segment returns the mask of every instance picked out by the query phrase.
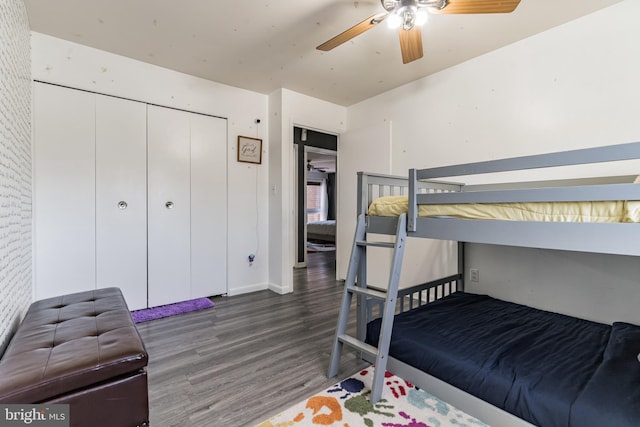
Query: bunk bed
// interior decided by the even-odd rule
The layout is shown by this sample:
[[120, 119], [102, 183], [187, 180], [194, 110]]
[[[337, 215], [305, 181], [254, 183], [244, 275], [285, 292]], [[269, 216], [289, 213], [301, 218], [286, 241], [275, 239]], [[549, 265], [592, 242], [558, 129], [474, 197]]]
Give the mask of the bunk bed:
[[[640, 142], [452, 166], [409, 171], [409, 178], [358, 172], [358, 214], [366, 215], [366, 233], [395, 235], [400, 214], [407, 215], [407, 236], [458, 241], [457, 274], [398, 291], [398, 313], [393, 322], [387, 369], [494, 426], [583, 426], [597, 425], [640, 426], [640, 327], [622, 322], [602, 324], [465, 292], [464, 283], [464, 242], [640, 256], [640, 185], [632, 180], [600, 179], [595, 180], [546, 182], [541, 185], [467, 186], [437, 179], [499, 172], [640, 159]], [[623, 212], [591, 215], [578, 218], [564, 215], [530, 218], [525, 217], [497, 219], [487, 219], [483, 212], [478, 220], [472, 215], [443, 210], [443, 205], [466, 208], [474, 205], [503, 204], [521, 211], [519, 203], [558, 210], [576, 203], [590, 205], [588, 212], [597, 212], [602, 202], [616, 205]], [[376, 347], [382, 326], [382, 318], [375, 319], [373, 306], [368, 299], [358, 310], [358, 336], [366, 336], [367, 343]], [[373, 202], [379, 200], [396, 207], [389, 210]]]

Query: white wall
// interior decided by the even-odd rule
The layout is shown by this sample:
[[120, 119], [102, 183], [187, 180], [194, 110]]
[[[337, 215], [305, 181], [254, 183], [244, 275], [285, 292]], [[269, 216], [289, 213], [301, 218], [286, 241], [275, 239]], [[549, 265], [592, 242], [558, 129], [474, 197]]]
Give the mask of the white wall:
[[292, 292], [293, 288], [291, 279], [287, 279], [289, 272], [287, 259], [283, 254], [288, 248], [287, 234], [283, 232], [294, 225], [287, 222], [291, 219], [284, 214], [289, 211], [288, 198], [283, 197], [283, 185], [286, 185], [286, 175], [283, 171], [284, 165], [289, 159], [283, 149], [283, 142], [285, 138], [286, 128], [282, 122], [282, 89], [270, 94], [268, 103], [269, 117], [269, 175], [268, 179], [269, 193], [269, 289], [282, 294]]
[[[221, 207], [228, 206], [228, 242], [220, 242], [228, 249], [228, 294], [235, 294], [267, 288], [268, 274], [268, 166], [269, 159], [267, 133], [267, 96], [198, 78], [38, 33], [32, 33], [32, 75], [37, 80], [177, 108], [228, 118], [228, 201], [221, 201]], [[263, 138], [263, 165], [257, 165], [237, 162], [237, 135]], [[249, 265], [248, 256], [251, 252], [256, 255], [253, 265]], [[256, 119], [260, 119], [262, 123], [256, 125]]]
[[3, 353], [8, 342], [32, 299], [31, 263], [32, 265], [31, 221], [31, 102], [29, 26], [25, 6], [21, 0], [0, 0], [0, 356]]
[[[280, 293], [293, 292], [292, 276], [293, 274], [295, 238], [294, 210], [295, 186], [293, 146], [293, 127], [296, 126], [320, 131], [331, 134], [340, 134], [345, 128], [347, 108], [281, 88], [269, 96], [269, 111], [270, 117], [269, 128], [270, 146], [272, 150], [269, 165], [269, 177], [270, 199], [270, 221], [269, 228], [271, 237], [270, 242], [270, 289]], [[338, 159], [340, 155], [340, 141], [338, 141]]]
[[[638, 118], [638, 101], [640, 97], [640, 27], [636, 24], [640, 11], [640, 1], [627, 0], [618, 4], [365, 101], [348, 108], [348, 129], [357, 129], [392, 120], [392, 173], [404, 175], [409, 167], [428, 167], [575, 148], [640, 141], [640, 122]], [[525, 302], [534, 294], [540, 292], [534, 304], [591, 318], [605, 321], [617, 316], [616, 311], [625, 311], [640, 324], [640, 315], [629, 310], [618, 310], [615, 304], [593, 304], [593, 296], [600, 294], [603, 276], [615, 281], [621, 276], [638, 279], [638, 261], [625, 256], [616, 261], [617, 271], [602, 270], [602, 275], [581, 275], [581, 280], [570, 279], [575, 265], [590, 265], [592, 255], [534, 251], [509, 248], [509, 268], [501, 283], [494, 285], [483, 279], [496, 277], [505, 256], [504, 249], [481, 245], [469, 245], [468, 264], [480, 268], [481, 284], [469, 290]], [[530, 268], [550, 257], [571, 257], [572, 263], [551, 262], [545, 272], [567, 287], [560, 295], [552, 296], [548, 287], [537, 286], [538, 269]], [[628, 286], [621, 286], [612, 297], [620, 306], [637, 307], [640, 302], [640, 292], [628, 292]], [[599, 168], [597, 174], [608, 175], [637, 174], [640, 168], [637, 164]], [[574, 173], [563, 170], [549, 176], [553, 178], [571, 177]], [[518, 180], [540, 179], [537, 174], [519, 174]], [[504, 283], [509, 283], [510, 289], [506, 292]]]
[[640, 90], [637, 82], [640, 46], [634, 41], [640, 31], [633, 21], [640, 7], [638, 2], [629, 0], [448, 69], [352, 106], [348, 111], [349, 130], [388, 120], [393, 122], [392, 170], [405, 175], [408, 167], [426, 167], [591, 146], [628, 142], [639, 139], [635, 108]]

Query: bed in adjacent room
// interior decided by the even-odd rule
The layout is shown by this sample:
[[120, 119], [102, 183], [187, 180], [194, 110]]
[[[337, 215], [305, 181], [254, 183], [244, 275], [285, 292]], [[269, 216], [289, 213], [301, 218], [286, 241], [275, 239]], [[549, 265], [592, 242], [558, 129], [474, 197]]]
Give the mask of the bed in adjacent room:
[[326, 220], [324, 221], [313, 221], [307, 223], [307, 240], [315, 242], [326, 242], [335, 243], [336, 231], [336, 220]]

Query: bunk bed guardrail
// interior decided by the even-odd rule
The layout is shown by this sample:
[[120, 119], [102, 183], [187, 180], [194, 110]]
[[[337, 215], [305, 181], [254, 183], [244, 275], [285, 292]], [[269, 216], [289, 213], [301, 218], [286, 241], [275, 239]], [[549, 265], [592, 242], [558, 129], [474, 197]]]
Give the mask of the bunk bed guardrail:
[[[418, 191], [423, 180], [441, 177], [483, 174], [509, 171], [567, 166], [640, 159], [640, 142], [632, 143], [491, 161], [427, 169], [411, 169], [409, 173], [408, 230], [410, 236], [426, 237], [492, 244], [638, 256], [640, 252], [640, 246], [634, 243], [640, 236], [640, 226], [626, 223], [598, 223], [473, 220], [449, 218], [421, 218], [418, 214], [419, 205], [433, 204], [468, 203], [554, 202], [606, 201], [621, 200], [640, 201], [640, 185], [628, 183], [539, 188], [511, 189], [496, 191], [467, 191], [471, 187], [461, 187], [461, 191], [454, 193], [422, 194]], [[478, 221], [482, 221], [482, 227], [478, 227]]]
[[[408, 287], [401, 287], [398, 291], [396, 312], [401, 313], [434, 301], [455, 292], [464, 290], [464, 245], [461, 241], [458, 245], [458, 272], [449, 276]], [[358, 182], [358, 202], [357, 207], [358, 215], [367, 214], [369, 206], [374, 199], [385, 196], [408, 196], [410, 191], [408, 177], [365, 172], [357, 172]], [[418, 181], [414, 187], [418, 193], [434, 195], [445, 193], [461, 192], [464, 187], [461, 183], [433, 180], [427, 181]], [[367, 216], [367, 233], [396, 235], [397, 217], [383, 217]], [[358, 324], [359, 335], [364, 336], [364, 329], [367, 322], [375, 318], [381, 311], [381, 304], [375, 301], [369, 301], [366, 305], [366, 318], [358, 317]]]

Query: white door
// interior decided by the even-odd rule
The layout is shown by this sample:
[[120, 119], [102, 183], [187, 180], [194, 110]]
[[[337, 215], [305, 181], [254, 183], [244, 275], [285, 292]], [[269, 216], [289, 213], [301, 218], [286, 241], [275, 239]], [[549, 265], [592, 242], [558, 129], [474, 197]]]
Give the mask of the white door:
[[121, 289], [130, 310], [147, 308], [147, 268], [146, 143], [146, 104], [102, 95], [96, 95], [96, 279], [97, 287], [117, 286]]
[[149, 105], [147, 135], [148, 141], [148, 306], [156, 306], [190, 299], [190, 125], [190, 113]]
[[[357, 171], [362, 171], [389, 174], [391, 170], [391, 122], [386, 122], [375, 126], [350, 131], [340, 135], [338, 147], [338, 188], [336, 249], [337, 279], [345, 279], [356, 226]], [[367, 249], [368, 257], [368, 266], [380, 264], [376, 261], [375, 250], [391, 252], [387, 249], [372, 248]], [[368, 274], [368, 279], [370, 280], [376, 275]], [[386, 283], [387, 277], [383, 277], [382, 281]], [[382, 263], [388, 265], [387, 260]]]
[[34, 83], [34, 258], [35, 298], [39, 299], [93, 289], [95, 285], [95, 95], [87, 92], [72, 90], [46, 84]]
[[203, 297], [227, 293], [227, 278], [226, 274], [227, 258], [227, 154], [226, 149], [227, 143], [226, 120], [197, 114], [191, 114], [190, 122], [191, 128], [191, 290], [191, 298]]

